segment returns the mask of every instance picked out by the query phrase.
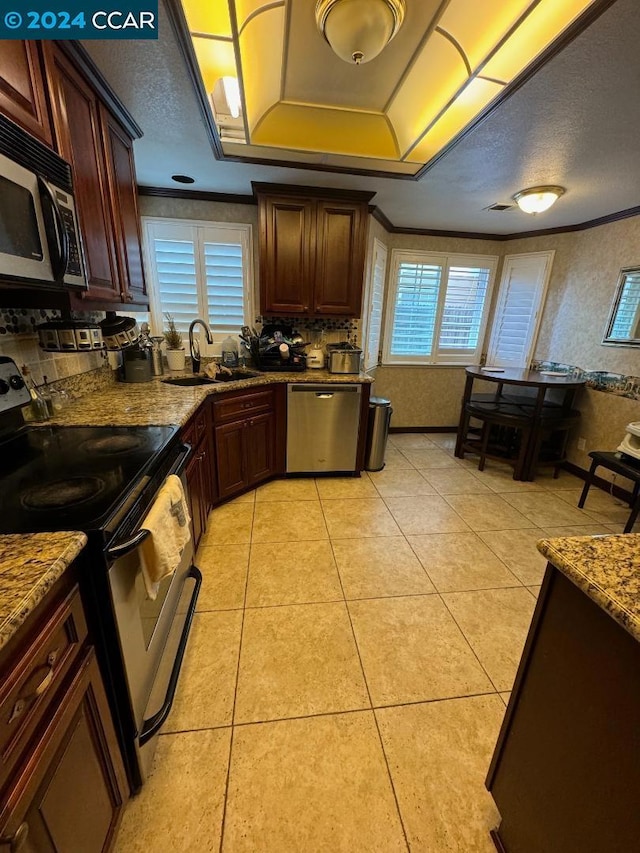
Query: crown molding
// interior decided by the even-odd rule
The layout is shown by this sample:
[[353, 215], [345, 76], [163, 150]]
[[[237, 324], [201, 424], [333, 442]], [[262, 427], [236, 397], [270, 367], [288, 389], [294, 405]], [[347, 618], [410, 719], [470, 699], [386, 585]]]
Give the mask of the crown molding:
[[[589, 229], [640, 215], [640, 205], [580, 223], [557, 227], [504, 234], [404, 227], [394, 225], [377, 205], [369, 205], [369, 214], [379, 222], [388, 233], [418, 236], [444, 237], [493, 241], [506, 241], [575, 232]], [[257, 200], [254, 195], [246, 195], [150, 186], [138, 186], [138, 194], [142, 196], [252, 205], [257, 205]], [[294, 185], [251, 182], [256, 192], [342, 199], [355, 199], [368, 202], [376, 193]]]

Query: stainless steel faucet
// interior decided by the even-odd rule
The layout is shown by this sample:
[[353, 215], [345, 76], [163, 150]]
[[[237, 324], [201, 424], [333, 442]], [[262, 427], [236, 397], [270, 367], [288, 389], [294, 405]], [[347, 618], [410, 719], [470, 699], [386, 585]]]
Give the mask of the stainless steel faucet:
[[206, 334], [207, 341], [210, 345], [213, 344], [213, 337], [209, 326], [203, 319], [197, 318], [190, 324], [188, 333], [189, 343], [189, 352], [192, 363], [192, 369], [194, 374], [199, 373], [201, 360], [200, 347], [198, 341], [194, 339], [193, 333], [194, 327], [198, 324], [202, 326]]

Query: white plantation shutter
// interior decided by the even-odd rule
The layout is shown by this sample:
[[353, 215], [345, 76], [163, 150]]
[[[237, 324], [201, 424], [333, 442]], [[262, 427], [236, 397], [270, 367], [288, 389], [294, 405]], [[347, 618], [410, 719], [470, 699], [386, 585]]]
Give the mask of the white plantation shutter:
[[640, 337], [640, 273], [625, 273], [624, 284], [615, 314], [615, 319], [608, 337], [617, 340], [622, 340]]
[[554, 254], [554, 252], [542, 252], [523, 255], [506, 256], [493, 324], [492, 332], [488, 355], [488, 364], [500, 366], [528, 367], [532, 357]]
[[366, 331], [364, 361], [364, 369], [368, 370], [378, 365], [381, 339], [381, 330], [387, 257], [387, 247], [377, 239], [373, 240], [373, 250], [368, 287], [366, 318]]
[[244, 318], [243, 257], [242, 245], [238, 243], [204, 243], [208, 313], [208, 321], [212, 330], [227, 333], [231, 330], [238, 332], [245, 323]]
[[143, 217], [147, 271], [150, 286], [151, 324], [155, 334], [166, 327], [165, 315], [169, 313], [175, 318], [177, 330], [187, 334], [190, 323], [199, 316], [209, 323], [214, 339], [214, 350], [208, 351], [199, 327], [195, 327], [203, 353], [209, 354], [220, 349], [219, 345], [226, 336], [239, 334], [241, 327], [249, 322], [252, 315], [251, 293], [252, 277], [251, 226], [187, 220], [156, 219]]
[[393, 318], [390, 352], [392, 356], [413, 356], [426, 357], [432, 355], [435, 324], [438, 305], [438, 297], [443, 270], [442, 265], [405, 261], [399, 261], [396, 277], [396, 294]]
[[392, 280], [394, 287], [390, 300], [386, 332], [385, 363], [444, 364], [471, 363], [479, 358], [485, 329], [491, 292], [497, 261], [494, 256], [451, 256], [436, 254], [431, 255], [394, 250], [392, 254]]
[[197, 290], [195, 245], [193, 241], [160, 239], [156, 238], [152, 243], [156, 272], [157, 292], [163, 314], [169, 313], [173, 316], [177, 330], [186, 334], [190, 323], [198, 314], [198, 295]]
[[485, 302], [491, 276], [492, 268], [467, 268], [459, 266], [449, 266], [444, 308], [440, 329], [438, 351], [450, 351], [474, 353], [478, 346], [483, 319]]

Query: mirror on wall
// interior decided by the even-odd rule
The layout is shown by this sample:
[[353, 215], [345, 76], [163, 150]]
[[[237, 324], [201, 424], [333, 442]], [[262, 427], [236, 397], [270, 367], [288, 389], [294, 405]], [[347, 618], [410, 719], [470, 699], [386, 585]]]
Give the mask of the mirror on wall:
[[614, 300], [603, 340], [603, 344], [623, 346], [640, 346], [640, 266], [631, 268], [623, 268], [620, 272]]

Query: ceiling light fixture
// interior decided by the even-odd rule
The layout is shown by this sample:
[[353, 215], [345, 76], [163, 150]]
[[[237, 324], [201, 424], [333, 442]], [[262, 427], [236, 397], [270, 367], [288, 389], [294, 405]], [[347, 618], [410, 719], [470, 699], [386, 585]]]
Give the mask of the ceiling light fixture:
[[224, 93], [231, 116], [235, 119], [239, 118], [241, 110], [241, 96], [237, 77], [229, 76], [224, 76], [222, 79]]
[[195, 179], [191, 176], [180, 174], [175, 174], [170, 178], [175, 182], [185, 184], [190, 184], [195, 183]]
[[565, 191], [564, 187], [558, 186], [537, 186], [520, 191], [513, 196], [514, 202], [515, 200], [521, 210], [529, 214], [535, 214], [543, 212], [550, 208]]
[[368, 62], [376, 57], [386, 46], [397, 33], [403, 21], [405, 12], [405, 0], [318, 0], [315, 11], [316, 21], [319, 30], [337, 56], [346, 62], [358, 65]]

